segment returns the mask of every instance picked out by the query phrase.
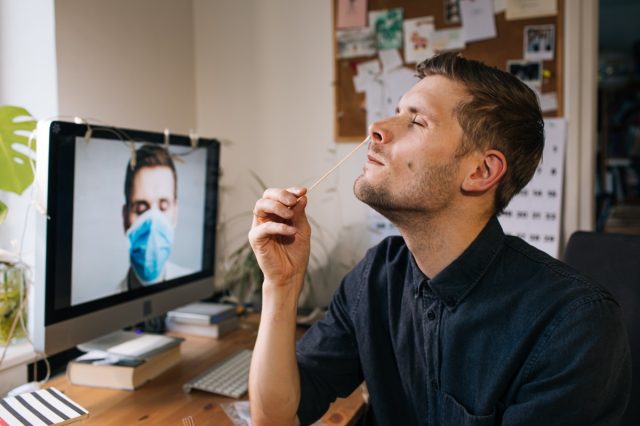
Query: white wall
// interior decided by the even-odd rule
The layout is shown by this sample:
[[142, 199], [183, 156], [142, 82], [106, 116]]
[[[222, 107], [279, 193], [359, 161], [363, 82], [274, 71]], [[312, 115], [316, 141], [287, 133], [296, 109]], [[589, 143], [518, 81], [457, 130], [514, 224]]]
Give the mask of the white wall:
[[0, 104], [5, 105], [11, 104], [24, 107], [36, 118], [43, 118], [57, 114], [57, 96], [54, 18], [54, 0], [0, 0]]
[[[222, 211], [221, 221], [229, 221], [239, 213], [250, 212], [261, 190], [252, 180], [250, 171], [256, 172], [269, 186], [309, 185], [353, 148], [354, 144], [335, 144], [333, 137], [333, 115], [331, 5], [329, 1], [293, 0], [213, 2], [208, 0], [195, 0], [197, 119], [199, 132], [231, 141], [222, 151], [224, 193], [221, 199]], [[353, 198], [352, 182], [361, 169], [364, 159], [364, 149], [358, 157], [347, 162], [311, 194], [308, 213], [320, 226], [314, 228], [315, 234], [328, 233], [323, 239], [326, 251], [317, 242], [311, 251], [322, 260], [327, 252], [332, 252], [329, 266], [323, 269], [330, 287], [323, 289], [320, 273], [314, 276], [316, 303], [326, 303], [345, 270], [363, 255], [369, 239], [365, 232], [366, 208]], [[242, 216], [242, 220], [233, 220], [231, 238], [221, 241], [220, 250], [228, 250], [245, 238], [249, 228], [250, 216]]]
[[[54, 22], [54, 0], [28, 0], [22, 1], [0, 0], [0, 105], [13, 105], [26, 108], [37, 120], [57, 115], [57, 97]], [[29, 208], [33, 195], [33, 184], [21, 196], [0, 191], [0, 199], [8, 205], [9, 211], [6, 221], [0, 227], [0, 248], [16, 252], [21, 251], [24, 262], [33, 267], [35, 256], [35, 210]]]
[[[25, 108], [36, 118], [45, 118], [57, 115], [57, 98], [54, 20], [54, 0], [0, 0], [0, 105], [15, 105]], [[35, 209], [31, 208], [34, 184], [20, 196], [0, 190], [0, 198], [9, 208], [7, 219], [0, 226], [0, 248], [22, 255], [22, 260], [33, 269], [35, 261]], [[27, 345], [13, 345], [0, 368], [0, 396], [9, 390], [27, 381], [27, 370], [24, 364], [32, 359]], [[33, 309], [30, 305], [28, 317], [33, 317]]]
[[167, 0], [57, 0], [55, 4], [58, 65], [59, 111], [62, 116], [79, 116], [118, 126], [157, 130], [168, 128], [174, 133], [186, 133], [195, 126], [195, 86], [192, 2]]

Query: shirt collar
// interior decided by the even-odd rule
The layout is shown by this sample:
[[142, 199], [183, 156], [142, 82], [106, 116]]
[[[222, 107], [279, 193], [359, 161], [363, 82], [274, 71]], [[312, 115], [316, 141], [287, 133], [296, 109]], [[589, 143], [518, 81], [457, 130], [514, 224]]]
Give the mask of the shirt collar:
[[433, 291], [444, 303], [449, 308], [455, 308], [482, 277], [492, 263], [503, 244], [505, 235], [496, 216], [492, 217], [474, 241], [467, 247], [463, 253], [436, 276], [432, 280], [425, 276], [419, 268], [412, 255], [410, 256], [411, 272], [411, 281], [413, 285], [415, 294], [418, 295], [421, 285], [426, 282]]

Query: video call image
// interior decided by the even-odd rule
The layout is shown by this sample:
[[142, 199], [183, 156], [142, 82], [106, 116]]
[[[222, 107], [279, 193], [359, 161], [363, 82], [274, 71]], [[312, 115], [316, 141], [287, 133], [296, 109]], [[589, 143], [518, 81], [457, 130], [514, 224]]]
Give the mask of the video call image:
[[75, 144], [74, 195], [71, 304], [75, 305], [199, 272], [202, 268], [203, 233], [205, 216], [206, 165], [207, 151], [203, 147], [192, 151], [190, 147], [171, 146], [168, 151], [160, 144], [135, 143], [136, 157], [134, 168], [130, 166], [132, 151], [129, 144], [111, 140], [92, 139], [89, 143], [78, 137]]

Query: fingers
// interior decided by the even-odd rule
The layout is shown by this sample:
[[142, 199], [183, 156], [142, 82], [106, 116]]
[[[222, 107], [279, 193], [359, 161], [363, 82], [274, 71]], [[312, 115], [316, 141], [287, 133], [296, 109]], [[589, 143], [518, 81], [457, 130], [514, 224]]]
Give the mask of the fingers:
[[308, 224], [304, 210], [307, 204], [306, 192], [306, 188], [296, 188], [280, 189], [270, 188], [265, 191], [262, 198], [257, 201], [254, 208], [253, 224], [249, 235], [249, 239], [254, 247], [263, 243], [276, 236], [285, 237], [291, 237], [301, 232], [305, 235], [309, 233]]
[[263, 192], [263, 198], [273, 199], [279, 201], [288, 207], [294, 207], [296, 204], [299, 198], [306, 194], [308, 188], [300, 187], [291, 187], [286, 189], [274, 188], [269, 188]]
[[280, 222], [293, 220], [296, 215], [303, 211], [306, 204], [306, 188], [292, 187], [294, 188], [282, 189], [270, 188], [264, 191], [263, 197], [256, 202], [254, 209], [254, 224], [270, 221]]
[[252, 228], [249, 233], [249, 240], [252, 242], [257, 242], [273, 236], [292, 236], [296, 234], [297, 228], [293, 226], [289, 225], [285, 223], [273, 222], [266, 222]]

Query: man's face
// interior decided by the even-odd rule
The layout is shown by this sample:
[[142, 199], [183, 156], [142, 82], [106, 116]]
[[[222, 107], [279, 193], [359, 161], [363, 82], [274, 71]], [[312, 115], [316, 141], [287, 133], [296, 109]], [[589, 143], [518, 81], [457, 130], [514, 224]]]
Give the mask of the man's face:
[[455, 109], [459, 103], [469, 97], [463, 85], [441, 76], [430, 76], [424, 78], [409, 90], [399, 102], [396, 115], [376, 122], [370, 127], [371, 139], [367, 161], [364, 166], [362, 175], [357, 178], [354, 184], [354, 192], [357, 198], [384, 214], [404, 211], [423, 212], [436, 212], [445, 209], [460, 191], [460, 158], [456, 157], [463, 133], [457, 119]]
[[132, 188], [129, 206], [125, 205], [123, 208], [123, 217], [125, 233], [137, 218], [151, 208], [155, 208], [164, 214], [171, 225], [175, 228], [177, 221], [177, 206], [175, 194], [175, 184], [173, 172], [169, 167], [159, 166], [154, 167], [144, 167], [137, 171], [133, 179]]

